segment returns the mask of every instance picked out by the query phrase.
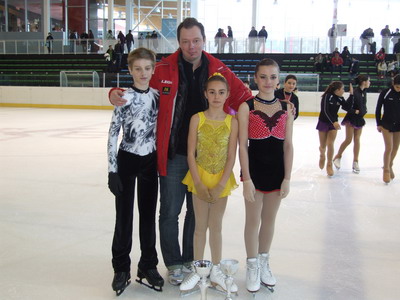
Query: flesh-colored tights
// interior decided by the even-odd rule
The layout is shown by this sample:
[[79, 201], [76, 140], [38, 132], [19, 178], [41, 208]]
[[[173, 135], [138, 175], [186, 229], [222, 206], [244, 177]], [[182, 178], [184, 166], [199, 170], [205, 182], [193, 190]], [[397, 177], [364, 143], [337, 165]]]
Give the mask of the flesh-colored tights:
[[276, 216], [281, 202], [281, 197], [279, 192], [273, 192], [266, 194], [256, 191], [255, 202], [250, 202], [245, 200], [246, 214], [245, 230], [244, 234], [247, 254], [247, 258], [256, 258], [258, 253], [269, 253], [274, 233]]
[[221, 198], [214, 203], [211, 204], [198, 198], [194, 193], [193, 195], [193, 204], [195, 216], [194, 248], [194, 259], [197, 260], [203, 259], [205, 247], [207, 230], [209, 230], [209, 242], [211, 253], [212, 264], [219, 264], [222, 254], [222, 222], [227, 202], [227, 197]]

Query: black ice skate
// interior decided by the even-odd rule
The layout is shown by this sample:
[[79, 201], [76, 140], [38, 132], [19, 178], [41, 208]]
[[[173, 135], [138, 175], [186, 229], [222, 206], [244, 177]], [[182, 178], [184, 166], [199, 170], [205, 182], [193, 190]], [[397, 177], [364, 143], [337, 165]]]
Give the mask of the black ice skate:
[[[150, 288], [155, 290], [156, 291], [161, 292], [164, 284], [164, 281], [157, 269], [151, 269], [143, 271], [138, 268], [137, 275], [138, 279], [135, 281]], [[148, 283], [143, 282], [142, 279], [145, 278]]]
[[114, 278], [112, 283], [112, 287], [114, 291], [115, 291], [117, 296], [121, 295], [126, 288], [131, 282], [130, 277], [131, 279], [131, 276], [129, 272], [118, 272], [114, 274]]

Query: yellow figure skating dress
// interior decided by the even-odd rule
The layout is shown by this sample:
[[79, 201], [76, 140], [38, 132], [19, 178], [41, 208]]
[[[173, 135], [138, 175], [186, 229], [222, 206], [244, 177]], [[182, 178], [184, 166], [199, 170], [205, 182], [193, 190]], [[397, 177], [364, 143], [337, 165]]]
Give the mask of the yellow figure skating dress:
[[[203, 184], [210, 189], [216, 186], [219, 182], [223, 174], [228, 154], [229, 136], [230, 138], [232, 115], [227, 115], [224, 121], [208, 120], [203, 112], [199, 112], [199, 123], [197, 131], [198, 136], [196, 150], [196, 161], [200, 178]], [[224, 189], [219, 196], [221, 198], [230, 195], [232, 190], [238, 187], [232, 171], [230, 177], [227, 182]], [[182, 182], [182, 183], [188, 186], [188, 191], [197, 194], [190, 171], [189, 170]]]

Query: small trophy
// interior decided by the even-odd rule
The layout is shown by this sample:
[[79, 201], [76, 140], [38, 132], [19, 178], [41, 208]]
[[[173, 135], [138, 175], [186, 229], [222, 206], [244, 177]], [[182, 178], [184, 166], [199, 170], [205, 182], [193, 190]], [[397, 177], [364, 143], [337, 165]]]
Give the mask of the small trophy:
[[199, 284], [200, 289], [201, 293], [201, 300], [207, 300], [207, 289], [209, 285], [207, 278], [210, 273], [212, 266], [212, 262], [208, 260], [197, 260], [193, 262], [196, 272], [200, 277], [201, 278]]
[[233, 281], [233, 275], [237, 273], [239, 263], [237, 260], [233, 259], [225, 259], [220, 261], [220, 267], [222, 271], [226, 276], [225, 282], [227, 290], [225, 300], [232, 300], [231, 293], [231, 288]]

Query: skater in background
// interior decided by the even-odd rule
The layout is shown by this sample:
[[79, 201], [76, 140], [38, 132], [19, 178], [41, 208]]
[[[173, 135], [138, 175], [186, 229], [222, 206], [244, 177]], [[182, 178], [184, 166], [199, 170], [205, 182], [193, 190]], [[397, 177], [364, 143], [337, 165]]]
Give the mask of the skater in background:
[[353, 161], [352, 168], [354, 173], [358, 174], [360, 170], [358, 161], [360, 149], [360, 139], [365, 122], [364, 117], [367, 112], [367, 96], [366, 89], [368, 89], [370, 85], [370, 79], [368, 75], [362, 74], [355, 78], [355, 82], [358, 86], [354, 91], [353, 95], [354, 97], [353, 101], [353, 105], [349, 108], [347, 113], [341, 124], [341, 125], [346, 127], [346, 135], [345, 139], [341, 145], [338, 152], [334, 158], [333, 163], [338, 171], [341, 166], [341, 158], [343, 153], [353, 140], [354, 141], [353, 154]]
[[[139, 231], [141, 255], [138, 265], [137, 274], [140, 284], [145, 277], [150, 287], [161, 292], [164, 281], [157, 270], [158, 261], [156, 247], [156, 224], [155, 219], [156, 213], [158, 186], [156, 143], [156, 125], [158, 110], [159, 92], [149, 87], [149, 82], [154, 71], [156, 59], [154, 51], [144, 48], [139, 48], [134, 51], [130, 52], [128, 58], [128, 68], [134, 82], [132, 86], [124, 92], [123, 98], [127, 100], [126, 104], [114, 108], [109, 131], [108, 144], [108, 185], [110, 190], [115, 196], [116, 218], [114, 236], [112, 246], [112, 264], [115, 272], [112, 287], [119, 296], [130, 282], [130, 270], [131, 260], [129, 255], [132, 247], [132, 238], [135, 185], [137, 181], [137, 188], [139, 216]], [[123, 131], [123, 137], [118, 149], [118, 137], [121, 126]]]
[[347, 111], [349, 106], [351, 107], [353, 99], [353, 89], [351, 84], [350, 87], [350, 96], [346, 101], [343, 97], [344, 92], [344, 84], [340, 81], [332, 81], [329, 85], [321, 97], [321, 109], [317, 126], [316, 127], [319, 133], [319, 138], [320, 144], [319, 148], [320, 154], [319, 165], [320, 169], [324, 168], [326, 161], [326, 170], [328, 176], [333, 176], [334, 172], [332, 167], [332, 163], [334, 152], [334, 144], [338, 130], [342, 129], [341, 128], [338, 122], [338, 111], [340, 107]]
[[[395, 178], [393, 167], [394, 158], [396, 157], [400, 142], [400, 75], [398, 74], [393, 78], [392, 85], [389, 89], [386, 89], [381, 92], [378, 99], [375, 113], [378, 132], [382, 133], [385, 145], [385, 149], [383, 157], [383, 182], [388, 183]], [[384, 113], [382, 116], [382, 108], [383, 107]]]
[[275, 98], [274, 92], [279, 80], [279, 66], [274, 60], [267, 58], [257, 63], [254, 78], [260, 92], [253, 98], [240, 105], [238, 114], [239, 128], [239, 152], [246, 214], [245, 229], [244, 233], [247, 257], [246, 285], [247, 291], [254, 292], [260, 290], [260, 282], [270, 288], [276, 284], [276, 280], [269, 266], [270, 250], [274, 232], [275, 220], [282, 199], [289, 194], [293, 157], [292, 133], [293, 125], [293, 105]]
[[[219, 266], [222, 254], [222, 221], [227, 202], [227, 198], [233, 189], [238, 187], [232, 171], [235, 162], [238, 130], [237, 120], [223, 110], [225, 102], [229, 95], [229, 88], [227, 80], [219, 73], [215, 73], [206, 81], [204, 93], [209, 105], [208, 109], [193, 116], [190, 121], [188, 140], [188, 159], [189, 171], [182, 182], [188, 187], [188, 191], [192, 193], [195, 218], [194, 247], [194, 260], [203, 260], [207, 233], [209, 229], [209, 242], [213, 266], [210, 275], [210, 281], [213, 286], [218, 286], [226, 292], [225, 277]], [[196, 286], [201, 277], [195, 272], [191, 272], [180, 285], [180, 291], [190, 291]], [[230, 290], [235, 293], [238, 291], [235, 283]]]
[[294, 119], [296, 120], [299, 114], [299, 100], [297, 96], [294, 91], [295, 91], [297, 84], [297, 77], [294, 75], [290, 74], [286, 76], [284, 83], [284, 87], [276, 90], [275, 95], [278, 99], [287, 101], [294, 104], [295, 110], [295, 114]]

